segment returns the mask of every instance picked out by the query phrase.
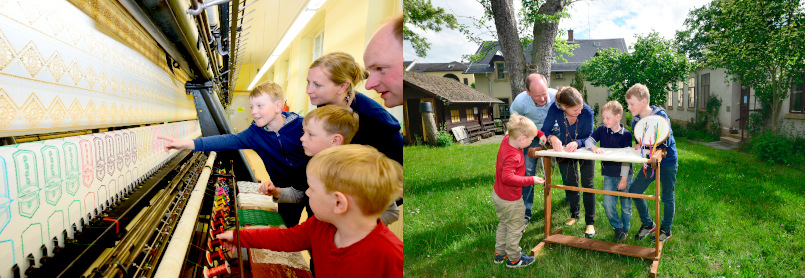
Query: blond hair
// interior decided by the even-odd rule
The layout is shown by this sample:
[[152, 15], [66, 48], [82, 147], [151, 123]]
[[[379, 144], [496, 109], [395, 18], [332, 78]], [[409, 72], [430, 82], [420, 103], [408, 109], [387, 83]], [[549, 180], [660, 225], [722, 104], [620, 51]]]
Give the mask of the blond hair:
[[636, 83], [627, 90], [625, 95], [625, 99], [630, 99], [628, 98], [634, 97], [641, 101], [644, 100], [650, 100], [650, 94], [648, 88], [644, 85], [640, 83]]
[[555, 95], [555, 99], [557, 103], [567, 108], [571, 107], [575, 107], [584, 103], [582, 95], [578, 91], [578, 90], [573, 87], [560, 87]]
[[350, 108], [338, 105], [326, 105], [310, 112], [304, 117], [303, 124], [305, 126], [312, 120], [317, 120], [322, 126], [325, 131], [330, 134], [339, 134], [343, 136], [344, 140], [343, 144], [349, 144], [359, 128], [359, 115]]
[[322, 56], [317, 59], [310, 65], [310, 69], [321, 66], [328, 75], [331, 81], [339, 85], [345, 82], [349, 82], [346, 92], [349, 96], [353, 91], [355, 85], [368, 78], [369, 72], [362, 68], [354, 59], [351, 55], [343, 52], [333, 52]]
[[614, 115], [621, 115], [623, 112], [623, 106], [617, 101], [613, 100], [608, 102], [603, 106], [601, 111], [609, 111]]
[[255, 98], [261, 96], [265, 94], [272, 98], [272, 101], [280, 101], [284, 100], [282, 88], [277, 84], [270, 81], [265, 82], [261, 83], [254, 87], [249, 96], [251, 98]]
[[355, 200], [362, 213], [368, 216], [379, 215], [388, 208], [391, 203], [402, 195], [403, 169], [399, 163], [387, 157], [372, 147], [363, 145], [350, 144], [327, 148], [314, 156], [309, 162], [306, 169], [307, 173], [318, 178], [323, 184], [325, 189], [329, 192], [338, 191], [350, 196]]
[[510, 138], [516, 139], [521, 136], [532, 137], [538, 135], [538, 130], [535, 124], [529, 119], [516, 113], [511, 115], [509, 120], [507, 124], [507, 128], [509, 133]]

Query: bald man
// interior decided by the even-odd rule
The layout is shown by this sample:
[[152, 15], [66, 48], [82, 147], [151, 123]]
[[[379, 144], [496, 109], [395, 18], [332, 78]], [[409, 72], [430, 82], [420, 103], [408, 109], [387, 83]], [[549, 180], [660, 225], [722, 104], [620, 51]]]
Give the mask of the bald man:
[[[535, 73], [529, 75], [526, 79], [526, 90], [518, 95], [512, 103], [510, 107], [510, 112], [519, 114], [528, 118], [534, 122], [538, 129], [542, 128], [545, 119], [550, 105], [553, 104], [557, 90], [548, 87], [547, 80], [543, 75]], [[539, 168], [542, 173], [541, 160], [538, 164], [536, 159], [528, 156], [527, 152], [528, 148], [540, 146], [539, 138], [535, 138], [530, 146], [524, 149], [525, 157], [526, 176], [534, 176]], [[526, 208], [525, 217], [526, 222], [530, 221], [532, 215], [532, 211], [534, 194], [534, 185], [523, 187], [523, 200]]]
[[370, 40], [366, 48], [364, 55], [364, 62], [370, 74], [365, 83], [366, 90], [374, 90], [381, 95], [384, 100], [384, 105], [389, 108], [401, 105], [403, 102], [403, 74], [402, 33], [402, 15], [400, 14], [379, 29]]

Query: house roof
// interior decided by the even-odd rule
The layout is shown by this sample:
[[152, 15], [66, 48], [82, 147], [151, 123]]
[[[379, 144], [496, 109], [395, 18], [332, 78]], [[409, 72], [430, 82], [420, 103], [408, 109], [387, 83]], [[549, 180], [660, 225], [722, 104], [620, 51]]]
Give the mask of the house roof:
[[403, 63], [403, 67], [407, 69], [409, 66], [410, 65], [416, 61], [404, 61]]
[[467, 69], [467, 65], [460, 62], [455, 61], [447, 63], [417, 63], [412, 66], [409, 71], [421, 73], [425, 72], [442, 71], [459, 71], [463, 72]]
[[409, 71], [405, 71], [403, 80], [404, 84], [416, 87], [426, 93], [431, 94], [445, 101], [456, 103], [503, 103], [502, 101], [484, 94], [469, 86], [463, 84], [453, 79], [413, 72]]
[[[587, 60], [591, 58], [597, 53], [598, 49], [615, 48], [623, 52], [627, 52], [627, 47], [623, 38], [617, 38], [615, 39], [575, 40], [567, 43], [580, 45], [573, 52], [573, 56], [567, 55], [564, 57], [568, 62], [562, 62], [557, 58], [558, 54], [554, 53], [554, 59], [560, 62], [551, 63], [551, 72], [561, 72], [574, 71]], [[468, 68], [464, 73], [468, 74], [481, 73], [489, 73], [494, 72], [494, 60], [501, 60], [503, 57], [498, 44], [493, 41], [486, 41], [477, 49], [476, 54], [481, 53], [485, 50], [485, 46], [492, 46], [484, 58], [477, 62], [470, 64]], [[525, 51], [526, 63], [531, 63], [531, 56], [532, 46], [529, 44]]]

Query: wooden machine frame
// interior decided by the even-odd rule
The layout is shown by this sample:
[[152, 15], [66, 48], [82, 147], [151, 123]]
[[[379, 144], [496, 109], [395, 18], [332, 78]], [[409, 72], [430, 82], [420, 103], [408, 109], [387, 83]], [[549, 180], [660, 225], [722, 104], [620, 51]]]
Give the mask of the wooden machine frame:
[[[654, 248], [617, 243], [564, 235], [561, 227], [553, 231], [551, 222], [552, 206], [552, 189], [559, 189], [626, 197], [637, 198], [655, 201], [655, 219], [660, 220], [660, 204], [661, 198], [660, 169], [659, 165], [667, 152], [663, 149], [650, 159], [643, 159], [656, 171], [655, 182], [655, 195], [648, 195], [595, 189], [593, 188], [575, 187], [551, 184], [551, 170], [545, 170], [544, 204], [545, 218], [545, 239], [532, 249], [532, 254], [536, 257], [546, 244], [555, 244], [591, 250], [653, 260], [650, 271], [650, 277], [656, 277], [659, 261], [662, 253], [663, 241], [657, 241]], [[543, 147], [530, 148], [528, 153], [531, 158], [539, 158], [538, 151], [547, 149]], [[542, 156], [544, 169], [551, 169], [551, 156]], [[659, 238], [661, 229], [655, 229], [655, 237]], [[612, 161], [604, 158], [593, 160]]]

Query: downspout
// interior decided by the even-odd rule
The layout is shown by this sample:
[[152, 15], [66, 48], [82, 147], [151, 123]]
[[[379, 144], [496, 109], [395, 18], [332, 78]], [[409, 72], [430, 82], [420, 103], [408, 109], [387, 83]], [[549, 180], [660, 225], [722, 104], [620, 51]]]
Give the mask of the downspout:
[[[488, 72], [484, 74], [486, 78], [488, 81], [489, 93], [490, 97], [493, 97], [492, 89], [491, 80], [488, 75], [489, 74]], [[501, 117], [501, 115], [498, 116]], [[494, 111], [493, 112], [494, 114]]]
[[[695, 84], [694, 93], [696, 94], [700, 94], [699, 89], [699, 75], [697, 69], [694, 69], [695, 76]], [[694, 106], [694, 118], [695, 123], [698, 123], [698, 111], [699, 107], [698, 103], [700, 102], [697, 97], [693, 100], [695, 101]]]

